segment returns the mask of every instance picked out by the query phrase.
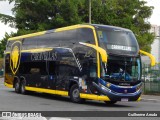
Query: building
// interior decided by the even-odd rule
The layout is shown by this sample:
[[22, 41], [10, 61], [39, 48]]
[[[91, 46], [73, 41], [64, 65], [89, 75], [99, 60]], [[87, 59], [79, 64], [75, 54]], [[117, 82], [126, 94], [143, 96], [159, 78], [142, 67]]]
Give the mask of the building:
[[156, 25], [151, 25], [150, 33], [151, 31], [151, 33], [155, 33], [155, 36], [160, 36], [160, 26]]
[[156, 36], [154, 41], [151, 46], [151, 54], [153, 54], [155, 56], [156, 60], [156, 62], [160, 63], [160, 26], [154, 25], [152, 25], [151, 28], [150, 32], [155, 33], [155, 37]]
[[151, 46], [151, 54], [153, 54], [155, 56], [157, 64], [158, 63], [160, 63], [160, 37], [156, 37], [154, 41]]

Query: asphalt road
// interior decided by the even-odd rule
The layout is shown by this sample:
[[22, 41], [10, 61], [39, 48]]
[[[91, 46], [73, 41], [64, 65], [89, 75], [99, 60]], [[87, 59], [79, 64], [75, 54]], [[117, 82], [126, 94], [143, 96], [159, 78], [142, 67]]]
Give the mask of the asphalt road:
[[[0, 79], [0, 111], [160, 111], [160, 101], [150, 101], [130, 102], [118, 102], [114, 105], [110, 106], [107, 106], [104, 102], [90, 101], [86, 101], [86, 102], [82, 104], [72, 103], [68, 97], [64, 97], [51, 95], [39, 93], [31, 93], [27, 95], [23, 95], [15, 93], [14, 90], [15, 89], [5, 87], [3, 83], [3, 79], [1, 77]], [[78, 120], [82, 120], [85, 119], [81, 117], [74, 118], [70, 117], [71, 119]], [[89, 118], [84, 118], [86, 119], [90, 120], [95, 119], [97, 120], [100, 119], [99, 117], [95, 118], [89, 117]], [[102, 119], [109, 120], [115, 120], [115, 118], [104, 118]], [[134, 117], [134, 119], [130, 118], [127, 119], [131, 120], [130, 119], [134, 120], [138, 120], [137, 117]], [[159, 120], [156, 118], [149, 118], [149, 120]], [[118, 118], [119, 120], [122, 119], [122, 120], [125, 118]], [[141, 117], [140, 120], [141, 120], [145, 119]]]

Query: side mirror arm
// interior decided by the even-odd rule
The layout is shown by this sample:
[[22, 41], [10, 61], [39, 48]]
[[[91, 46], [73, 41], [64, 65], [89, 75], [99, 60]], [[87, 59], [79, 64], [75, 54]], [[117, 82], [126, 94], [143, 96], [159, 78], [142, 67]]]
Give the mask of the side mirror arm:
[[154, 66], [156, 63], [155, 57], [151, 54], [142, 50], [138, 51], [142, 54], [143, 54], [149, 57], [151, 61], [151, 66]]
[[102, 62], [107, 63], [107, 57], [108, 59], [107, 53], [103, 48], [96, 46], [92, 44], [87, 43], [79, 42], [79, 44], [90, 47], [94, 49], [99, 52], [101, 56]]

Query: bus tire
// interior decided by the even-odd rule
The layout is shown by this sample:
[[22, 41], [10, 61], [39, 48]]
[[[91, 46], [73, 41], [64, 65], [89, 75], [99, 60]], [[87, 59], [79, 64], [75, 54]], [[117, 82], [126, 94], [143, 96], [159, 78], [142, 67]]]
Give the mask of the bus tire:
[[70, 98], [72, 102], [78, 103], [82, 103], [83, 99], [80, 98], [80, 93], [79, 88], [77, 84], [76, 84], [72, 85], [72, 86], [70, 90]]
[[118, 101], [103, 101], [108, 105], [112, 105], [116, 103]]
[[15, 90], [16, 93], [20, 93], [20, 84], [19, 80], [15, 80], [14, 86]]
[[22, 80], [20, 83], [20, 93], [22, 94], [26, 94], [25, 84], [26, 86], [25, 80]]

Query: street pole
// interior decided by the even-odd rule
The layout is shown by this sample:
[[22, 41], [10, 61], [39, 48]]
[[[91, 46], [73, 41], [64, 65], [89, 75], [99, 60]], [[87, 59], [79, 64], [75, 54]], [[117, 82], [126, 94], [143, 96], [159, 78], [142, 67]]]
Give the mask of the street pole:
[[89, 24], [91, 24], [91, 0], [89, 0]]

